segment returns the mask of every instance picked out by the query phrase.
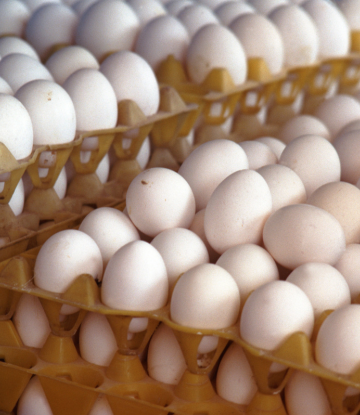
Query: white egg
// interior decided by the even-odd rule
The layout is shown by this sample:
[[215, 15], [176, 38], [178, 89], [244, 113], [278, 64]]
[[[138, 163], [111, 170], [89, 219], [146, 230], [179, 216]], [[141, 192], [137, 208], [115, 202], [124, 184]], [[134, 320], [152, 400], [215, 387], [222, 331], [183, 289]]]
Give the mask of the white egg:
[[265, 1], [261, 0], [249, 0], [248, 3], [258, 11], [256, 12], [262, 13], [260, 14], [266, 15], [270, 13], [273, 10], [282, 5], [286, 5], [289, 4], [288, 0], [269, 0]]
[[15, 216], [19, 216], [23, 211], [25, 199], [25, 194], [24, 185], [22, 180], [21, 178], [19, 182], [17, 185], [11, 198], [9, 202], [9, 205]]
[[75, 1], [72, 5], [73, 10], [76, 12], [79, 17], [81, 17], [90, 6], [100, 0], [75, 0]]
[[168, 13], [174, 16], [175, 16], [179, 13], [186, 7], [190, 5], [192, 5], [195, 3], [191, 0], [173, 0], [166, 3], [166, 8], [168, 11]]
[[108, 153], [107, 153], [100, 162], [95, 172], [99, 179], [101, 183], [105, 184], [107, 182], [110, 170], [110, 162]]
[[18, 37], [12, 36], [7, 36], [0, 38], [0, 55], [2, 59], [7, 55], [13, 53], [18, 53], [25, 54], [35, 59], [41, 61], [37, 53], [33, 47], [29, 43], [22, 39]]
[[95, 402], [88, 415], [113, 415], [113, 413], [110, 405], [105, 395], [100, 394]]
[[14, 93], [12, 89], [8, 83], [4, 79], [0, 77], [0, 92], [1, 94], [14, 95]]
[[330, 133], [328, 129], [324, 123], [317, 118], [313, 116], [305, 114], [301, 114], [291, 118], [282, 125], [281, 125], [278, 136], [280, 140], [281, 140], [286, 144], [290, 143], [294, 139], [300, 136], [309, 134], [318, 135], [330, 140]]
[[151, 141], [149, 137], [150, 136], [146, 137], [136, 157], [137, 162], [138, 162], [141, 169], [144, 170], [147, 165], [149, 161], [151, 154]]
[[359, 12], [360, 4], [359, 0], [342, 0], [340, 1], [336, 1], [336, 4], [344, 15], [352, 31], [356, 31], [360, 30], [360, 19]]
[[339, 259], [334, 266], [343, 276], [347, 282], [350, 290], [352, 302], [356, 302], [357, 298], [360, 293], [360, 279], [359, 275], [360, 265], [360, 244], [348, 244], [345, 250]]
[[30, 12], [27, 6], [22, 1], [14, 0], [2, 0], [0, 3], [0, 36], [12, 35], [13, 36], [23, 37], [24, 32], [25, 30], [26, 24], [30, 16]]
[[18, 403], [17, 414], [20, 415], [53, 415], [51, 408], [45, 394], [38, 377], [34, 376], [30, 381], [26, 387], [20, 398]]
[[144, 27], [150, 21], [159, 16], [164, 15], [167, 13], [165, 8], [159, 1], [155, 0], [127, 0], [127, 2], [135, 12], [140, 21], [140, 27]]
[[220, 5], [215, 9], [215, 13], [220, 21], [225, 26], [229, 26], [232, 22], [234, 20], [241, 15], [248, 13], [254, 13], [255, 9], [252, 6], [245, 2], [237, 1], [226, 1]]
[[186, 28], [191, 39], [199, 29], [208, 24], [219, 24], [219, 21], [214, 13], [207, 7], [200, 4], [193, 4], [195, 5], [190, 5], [182, 10], [177, 14], [177, 17]]
[[260, 142], [253, 140], [246, 140], [248, 141], [243, 141], [238, 144], [244, 151], [247, 157], [249, 164], [249, 169], [255, 170], [267, 165], [276, 164], [278, 160], [275, 154], [269, 146]]
[[38, 8], [47, 3], [59, 3], [62, 1], [60, 0], [22, 0], [23, 3], [25, 3], [31, 12], [32, 13]]
[[276, 138], [272, 137], [261, 137], [254, 140], [262, 143], [268, 146], [274, 152], [277, 157], [279, 160], [282, 153], [286, 146], [282, 141]]

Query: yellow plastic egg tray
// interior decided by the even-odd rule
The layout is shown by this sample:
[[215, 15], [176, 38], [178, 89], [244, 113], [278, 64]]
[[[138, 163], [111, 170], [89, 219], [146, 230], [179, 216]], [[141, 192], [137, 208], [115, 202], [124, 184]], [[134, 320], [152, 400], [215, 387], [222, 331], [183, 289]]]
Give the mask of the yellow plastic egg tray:
[[[312, 339], [299, 332], [294, 334], [276, 350], [271, 352], [254, 348], [242, 340], [239, 334], [239, 324], [220, 330], [204, 330], [185, 327], [170, 321], [169, 306], [151, 312], [131, 312], [111, 309], [100, 302], [100, 287], [89, 274], [80, 275], [64, 294], [51, 293], [35, 286], [33, 282], [33, 271], [39, 247], [0, 263], [0, 411], [11, 413], [32, 375], [38, 375], [54, 414], [86, 415], [100, 394], [105, 395], [115, 415], [149, 414], [236, 415], [287, 415], [281, 397], [281, 393], [292, 371], [298, 369], [318, 376], [322, 381], [334, 415], [357, 414], [360, 409], [359, 397], [344, 398], [347, 387], [352, 386], [360, 390], [360, 370], [351, 376], [341, 376], [319, 366], [314, 360], [314, 341], [320, 325], [331, 311], [324, 312], [317, 321]], [[252, 368], [259, 391], [248, 406], [238, 405], [225, 401], [217, 395], [209, 378], [210, 373], [218, 362], [229, 341], [234, 341], [242, 346]], [[170, 386], [149, 378], [139, 358], [139, 354], [144, 351], [153, 333], [161, 321], [172, 329], [184, 354], [187, 368], [178, 385]], [[105, 314], [117, 340], [118, 350], [108, 368], [88, 363], [81, 359], [72, 339], [88, 311]], [[23, 345], [11, 319], [19, 299], [24, 292], [39, 298], [50, 323], [51, 333], [41, 349], [30, 348]], [[219, 336], [218, 348], [206, 357], [210, 364], [206, 367], [198, 367], [197, 350], [201, 339], [207, 335]], [[132, 317], [149, 317], [148, 328], [129, 340], [126, 334]], [[59, 314], [63, 303], [79, 307], [79, 311], [60, 321]], [[270, 367], [274, 361], [289, 367], [282, 372], [271, 374]]]

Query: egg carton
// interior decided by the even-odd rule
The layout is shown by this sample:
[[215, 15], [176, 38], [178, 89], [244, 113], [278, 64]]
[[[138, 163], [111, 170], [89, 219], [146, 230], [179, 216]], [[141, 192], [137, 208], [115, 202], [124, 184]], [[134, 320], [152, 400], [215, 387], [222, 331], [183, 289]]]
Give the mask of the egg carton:
[[[1, 351], [0, 369], [21, 373], [27, 380], [22, 383], [16, 378], [15, 384], [22, 387], [9, 387], [10, 375], [0, 373], [0, 382], [7, 384], [0, 388], [0, 410], [11, 412], [32, 374], [38, 374], [55, 415], [64, 413], [85, 415], [89, 409], [88, 402], [93, 402], [100, 393], [106, 395], [115, 415], [136, 413], [173, 414], [220, 414], [287, 415], [280, 395], [293, 371], [300, 370], [316, 376], [321, 380], [329, 400], [334, 415], [355, 415], [360, 410], [360, 370], [349, 376], [336, 374], [318, 365], [314, 359], [314, 344], [319, 327], [332, 310], [325, 311], [318, 319], [311, 340], [302, 332], [293, 333], [276, 351], [261, 350], [250, 345], [240, 337], [239, 324], [219, 330], [197, 329], [179, 325], [171, 320], [169, 305], [155, 311], [143, 312], [116, 310], [102, 304], [100, 300], [100, 289], [93, 278], [86, 274], [80, 275], [64, 294], [52, 293], [36, 287], [33, 282], [33, 271], [39, 247], [0, 263], [0, 345], [13, 353], [23, 349], [26, 356], [32, 356], [27, 364], [9, 358]], [[230, 341], [241, 345], [251, 366], [258, 389], [258, 393], [247, 407], [227, 402], [216, 394], [209, 376]], [[171, 386], [149, 379], [139, 359], [139, 355], [146, 347], [160, 321], [171, 328], [179, 343], [188, 367], [178, 385]], [[118, 350], [109, 366], [105, 369], [88, 363], [80, 359], [72, 338], [76, 333], [85, 315], [89, 311], [106, 315], [117, 341]], [[51, 333], [41, 349], [24, 348], [11, 319], [19, 299], [23, 292], [39, 298], [49, 321]], [[204, 336], [217, 336], [219, 340], [217, 348], [206, 356], [206, 364], [199, 362], [197, 352], [200, 342]], [[145, 317], [149, 319], [148, 329], [127, 339], [128, 327], [133, 317]], [[79, 311], [59, 321], [61, 307], [65, 304], [78, 307]], [[65, 389], [71, 389], [76, 396], [75, 400], [84, 403], [84, 409], [70, 409], [72, 404], [64, 398], [73, 395]], [[348, 386], [359, 389], [359, 396], [345, 398]], [[274, 361], [285, 366], [284, 371], [272, 373], [270, 368]], [[76, 367], [87, 367], [87, 375], [78, 375]], [[11, 399], [9, 389], [14, 390]], [[118, 400], [118, 406], [111, 402]], [[90, 376], [92, 369], [96, 374]], [[46, 386], [47, 382], [51, 383], [51, 387]]]

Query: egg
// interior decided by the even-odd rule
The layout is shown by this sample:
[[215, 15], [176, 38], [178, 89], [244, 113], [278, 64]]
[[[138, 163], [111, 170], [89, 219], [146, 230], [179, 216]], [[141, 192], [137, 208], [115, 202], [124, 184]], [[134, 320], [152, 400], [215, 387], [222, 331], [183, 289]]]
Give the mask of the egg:
[[201, 329], [211, 329], [215, 330], [231, 326], [235, 323], [239, 315], [240, 297], [238, 287], [231, 275], [224, 269], [217, 265], [211, 264], [202, 264], [192, 268], [183, 274], [177, 282], [173, 291], [170, 303], [170, 314], [173, 321], [183, 326]]
[[113, 415], [113, 412], [109, 403], [108, 402], [106, 395], [104, 395], [100, 394], [91, 409], [88, 415]]
[[19, 400], [17, 410], [17, 414], [22, 415], [53, 415], [53, 413], [40, 382], [39, 378], [34, 375], [24, 390]]
[[257, 12], [262, 14], [265, 15], [269, 14], [270, 12], [280, 6], [289, 4], [289, 0], [269, 0], [265, 1], [259, 0], [249, 0], [248, 3], [257, 10]]
[[161, 232], [152, 240], [151, 245], [155, 247], [160, 253], [164, 261], [166, 266], [170, 290], [175, 285], [176, 281], [181, 274], [187, 271], [191, 268], [197, 265], [209, 262], [209, 255], [205, 245], [198, 235], [190, 230], [182, 228], [173, 228]]
[[33, 58], [33, 59], [40, 60], [39, 56], [33, 47], [29, 43], [22, 39], [18, 37], [12, 36], [6, 36], [1, 38], [0, 39], [0, 55], [3, 59], [7, 55], [13, 53], [18, 53], [25, 54]]
[[206, 207], [204, 223], [205, 233], [210, 244], [217, 252], [221, 254], [231, 247], [243, 243], [260, 243], [262, 239], [262, 231], [266, 220], [270, 214], [272, 209], [272, 202], [270, 190], [264, 178], [258, 172], [251, 170], [241, 170], [232, 174], [222, 181], [213, 193]]
[[360, 177], [360, 164], [359, 160], [357, 156], [358, 152], [358, 148], [360, 148], [360, 130], [355, 130], [339, 135], [334, 141], [334, 146], [338, 154], [341, 164], [341, 180], [355, 185]]
[[101, 299], [104, 304], [115, 309], [138, 311], [149, 311], [158, 309], [162, 307], [166, 304], [168, 296], [168, 288], [169, 284], [167, 276], [166, 266], [159, 252], [151, 245], [144, 241], [133, 241], [120, 248], [111, 258], [106, 268], [103, 279], [101, 290]]
[[243, 405], [249, 405], [258, 389], [254, 377], [252, 370], [243, 350], [241, 346], [235, 343], [232, 343], [223, 356], [220, 362], [216, 377], [216, 390], [219, 396], [228, 401]]
[[137, 37], [135, 48], [135, 52], [145, 59], [150, 65], [155, 72], [161, 63], [170, 55], [184, 64], [186, 52], [190, 39], [186, 29], [180, 21], [171, 15], [163, 15], [153, 19], [144, 26]]
[[358, 0], [344, 0], [340, 1], [336, 1], [336, 4], [344, 15], [352, 31], [358, 31], [360, 28], [360, 20], [358, 12], [359, 11], [360, 3]]
[[360, 129], [360, 119], [353, 121], [344, 126], [341, 130], [338, 135], [339, 136], [348, 132], [350, 132], [355, 131]]
[[140, 22], [135, 12], [129, 5], [124, 2], [116, 0], [106, 0], [93, 3], [80, 18], [77, 28], [75, 38], [75, 43], [87, 49], [101, 62], [111, 52], [122, 50], [131, 50], [134, 45], [136, 37], [140, 27]]
[[299, 331], [304, 332], [310, 339], [314, 324], [314, 312], [310, 301], [306, 295], [299, 287], [286, 281], [273, 281], [261, 286], [251, 293], [245, 304], [241, 315], [240, 324], [240, 334], [242, 339], [253, 346], [261, 349], [270, 350], [274, 350], [281, 346], [292, 334]]
[[87, 234], [96, 242], [100, 249], [102, 257], [105, 267], [117, 250], [128, 243], [140, 239], [139, 234], [135, 227], [128, 217], [122, 212], [116, 209], [109, 207], [101, 207], [94, 210], [85, 217], [80, 225], [79, 230]]
[[339, 259], [334, 266], [343, 276], [347, 282], [350, 290], [352, 303], [356, 301], [358, 296], [360, 293], [360, 286], [359, 282], [360, 280], [359, 276], [360, 264], [359, 258], [360, 250], [360, 244], [348, 244], [345, 250]]
[[279, 31], [275, 24], [270, 20], [260, 14], [252, 13], [248, 13], [240, 16], [233, 20], [229, 27], [232, 30], [239, 40], [244, 49], [247, 58], [262, 58], [266, 64], [269, 70], [272, 75], [278, 74], [282, 70], [284, 62], [284, 47], [283, 40]]
[[135, 12], [140, 21], [140, 27], [144, 27], [150, 21], [159, 16], [166, 14], [166, 10], [159, 1], [155, 0], [127, 0], [127, 2]]
[[120, 51], [111, 55], [104, 60], [100, 66], [100, 70], [107, 78], [114, 89], [116, 96], [118, 102], [129, 99], [135, 102], [146, 116], [154, 115], [159, 109], [160, 98], [159, 87], [154, 73], [151, 67], [141, 56], [129, 51]]
[[109, 176], [110, 168], [110, 162], [108, 153], [107, 153], [100, 162], [95, 172], [99, 179], [102, 184], [105, 184], [107, 181]]
[[149, 375], [152, 379], [168, 384], [174, 385], [178, 384], [187, 367], [183, 353], [172, 329], [164, 324], [160, 324], [151, 338], [149, 345], [147, 359], [147, 367]]
[[31, 119], [34, 131], [34, 145], [55, 144], [62, 144], [70, 142], [75, 138], [76, 124], [76, 115], [74, 105], [68, 93], [59, 85], [54, 82], [45, 80], [35, 80], [24, 85], [16, 93], [16, 98], [21, 101], [30, 114]]
[[238, 1], [227, 1], [220, 4], [214, 11], [216, 15], [220, 21], [224, 26], [230, 26], [231, 22], [241, 15], [248, 13], [254, 13], [255, 9], [249, 4], [244, 2]]
[[4, 79], [0, 77], [0, 92], [1, 94], [14, 95], [14, 93], [12, 89], [8, 83]]
[[196, 202], [196, 211], [205, 208], [212, 194], [218, 185], [228, 176], [237, 171], [249, 168], [248, 159], [244, 150], [239, 145], [232, 141], [224, 139], [216, 139], [203, 144], [196, 148], [183, 162], [178, 172], [189, 184], [194, 194]]
[[152, 168], [142, 172], [136, 176], [130, 184], [126, 196], [126, 204], [129, 216], [132, 221], [139, 230], [149, 236], [154, 237], [161, 231], [175, 227], [181, 227], [188, 228], [192, 222], [195, 214], [195, 199], [191, 188], [184, 178], [177, 173], [171, 170], [163, 168]]
[[300, 114], [302, 115], [297, 115], [291, 118], [283, 124], [280, 128], [278, 136], [280, 140], [287, 144], [296, 138], [303, 135], [309, 135], [309, 134], [321, 136], [329, 140], [330, 140], [330, 133], [328, 129], [324, 123], [317, 118], [313, 116], [305, 114]]
[[188, 74], [191, 80], [196, 83], [202, 83], [214, 68], [223, 68], [228, 71], [235, 85], [240, 85], [246, 80], [247, 74], [247, 65], [245, 52], [242, 46], [234, 34], [228, 29], [218, 24], [208, 24], [200, 29], [192, 38], [187, 51], [186, 62], [186, 66]]
[[181, 10], [190, 5], [192, 5], [195, 3], [191, 0], [173, 0], [166, 3], [166, 8], [169, 14], [176, 16]]
[[79, 334], [79, 345], [81, 357], [88, 362], [101, 366], [109, 366], [114, 356], [118, 349], [115, 336], [105, 315], [93, 312], [88, 312], [81, 324]]
[[275, 260], [286, 268], [293, 269], [307, 262], [321, 262], [333, 265], [339, 260], [345, 249], [346, 245], [345, 234], [340, 224], [334, 216], [322, 209], [311, 205], [303, 204], [294, 204], [282, 208], [273, 213], [268, 219], [265, 224], [263, 232], [263, 239], [265, 247]]
[[71, 6], [78, 16], [81, 17], [90, 6], [100, 0], [78, 0], [73, 3], [72, 6]]
[[49, 59], [47, 60], [45, 65], [52, 75], [54, 79], [58, 84], [62, 85], [68, 77], [79, 69], [86, 68], [99, 69], [99, 64], [93, 54], [81, 46], [76, 45], [72, 45], [60, 49], [51, 55]]
[[199, 29], [208, 24], [218, 24], [219, 22], [217, 18], [213, 12], [207, 7], [203, 5], [199, 4], [194, 4], [188, 6], [180, 11], [177, 15], [177, 17], [182, 23], [186, 28], [191, 39]]
[[149, 136], [144, 140], [136, 157], [136, 159], [139, 165], [142, 170], [146, 167], [149, 161], [151, 153], [151, 142]]
[[248, 160], [249, 164], [249, 169], [255, 170], [262, 167], [267, 165], [276, 164], [278, 160], [275, 154], [270, 147], [262, 143], [252, 140], [243, 141], [238, 144], [244, 150]]
[[15, 216], [18, 216], [23, 212], [25, 199], [25, 194], [24, 185], [22, 179], [20, 179], [8, 204]]
[[28, 7], [31, 12], [33, 12], [39, 7], [40, 7], [46, 3], [60, 3], [61, 0], [22, 0], [23, 3]]
[[42, 246], [37, 256], [34, 271], [34, 282], [37, 287], [53, 292], [60, 293], [65, 292], [76, 278], [82, 274], [89, 274], [96, 280], [101, 281], [102, 277], [103, 267], [102, 259], [100, 250], [94, 240], [89, 236], [83, 232], [77, 230], [69, 229], [57, 233], [51, 236]]
[[24, 31], [28, 20], [30, 16], [30, 12], [27, 6], [22, 1], [14, 0], [2, 0], [0, 3], [0, 36], [12, 35], [13, 36], [23, 37]]
[[13, 318], [14, 325], [24, 345], [30, 347], [41, 348], [44, 344], [51, 331], [48, 319], [38, 297], [25, 293], [24, 292], [21, 296], [16, 308]]

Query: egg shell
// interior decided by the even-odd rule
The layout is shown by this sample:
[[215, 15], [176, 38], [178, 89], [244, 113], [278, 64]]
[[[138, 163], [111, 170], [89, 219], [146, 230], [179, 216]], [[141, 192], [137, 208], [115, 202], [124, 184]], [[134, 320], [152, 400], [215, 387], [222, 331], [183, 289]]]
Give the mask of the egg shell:
[[190, 5], [193, 5], [194, 3], [193, 1], [189, 0], [173, 0], [166, 3], [166, 8], [169, 14], [175, 16], [179, 13], [180, 13], [182, 9]]
[[240, 16], [233, 20], [229, 27], [232, 30], [239, 40], [244, 49], [247, 58], [262, 58], [265, 62], [272, 75], [278, 74], [282, 70], [284, 62], [284, 46], [282, 37], [276, 25], [271, 20], [260, 14], [252, 13], [248, 13]]
[[182, 228], [171, 228], [160, 233], [152, 240], [151, 245], [157, 249], [161, 255], [165, 263], [169, 281], [170, 289], [174, 286], [177, 279], [181, 274], [187, 271], [191, 268], [197, 265], [209, 262], [209, 255], [205, 245], [198, 235], [190, 230]]
[[33, 145], [33, 130], [31, 118], [27, 110], [19, 100], [10, 95], [1, 93], [0, 96], [0, 140], [8, 149], [13, 156], [18, 160], [25, 158], [31, 154]]
[[186, 28], [191, 39], [199, 29], [208, 24], [219, 24], [219, 21], [214, 13], [207, 7], [203, 5], [199, 4], [194, 4], [188, 6], [180, 11], [177, 15], [177, 17], [182, 23]]
[[25, 84], [31, 81], [39, 79], [44, 79], [49, 81], [53, 81], [52, 75], [50, 73], [44, 65], [36, 59], [24, 54], [18, 53], [14, 53], [6, 56], [0, 60], [0, 76], [6, 80], [14, 92], [15, 93]]
[[290, 273], [286, 280], [296, 285], [304, 291], [313, 305], [315, 318], [319, 317], [323, 311], [328, 310], [337, 309], [343, 306], [350, 304], [351, 300], [349, 287], [345, 279], [337, 269], [328, 264], [309, 262], [298, 267]]
[[285, 67], [293, 67], [309, 65], [315, 62], [318, 56], [319, 48], [319, 38], [316, 27], [312, 19], [305, 11], [295, 4], [285, 4], [275, 8], [270, 12], [268, 16], [279, 30], [283, 40], [285, 54], [284, 63]]
[[289, 4], [289, 0], [269, 0], [265, 1], [261, 0], [249, 0], [248, 2], [251, 6], [255, 8], [257, 12], [262, 14], [265, 15], [269, 14], [271, 11], [280, 6]]
[[324, 184], [340, 180], [341, 169], [340, 160], [335, 148], [330, 142], [321, 136], [313, 135], [304, 135], [292, 140], [285, 148], [280, 158], [279, 163], [292, 169], [299, 176], [303, 183], [308, 197], [317, 189]]
[[285, 398], [286, 408], [289, 415], [302, 415], [310, 412], [313, 415], [332, 415], [331, 408], [323, 386], [319, 377], [299, 370], [295, 370], [289, 379], [285, 387]]
[[314, 324], [314, 315], [313, 308], [310, 301], [304, 292], [297, 286], [286, 281], [279, 281], [270, 282], [261, 286], [251, 293], [246, 302], [242, 311], [240, 322], [240, 335], [242, 339], [255, 347], [267, 350], [275, 350], [294, 333], [299, 331], [304, 332], [310, 339]]
[[252, 170], [241, 170], [227, 177], [214, 191], [206, 207], [204, 223], [205, 233], [210, 245], [220, 254], [224, 252], [231, 247], [243, 243], [260, 243], [262, 238], [262, 231], [266, 220], [270, 214], [272, 209], [272, 203], [270, 190], [265, 180], [260, 174]]
[[27, 6], [22, 1], [14, 0], [2, 0], [0, 3], [0, 36], [12, 35], [14, 36], [23, 37], [24, 31], [28, 20], [30, 16], [30, 12]]
[[190, 39], [186, 29], [180, 21], [171, 15], [165, 15], [154, 18], [143, 27], [137, 38], [135, 48], [135, 52], [145, 59], [156, 72], [161, 62], [171, 55], [180, 62], [184, 63], [187, 49]]
[[93, 54], [81, 46], [73, 45], [62, 48], [51, 55], [49, 59], [47, 60], [45, 65], [52, 75], [54, 79], [58, 84], [62, 85], [68, 77], [79, 69], [86, 68], [99, 69], [99, 64]]
[[132, 8], [124, 2], [116, 0], [104, 0], [95, 3], [86, 10], [79, 20], [75, 37], [75, 43], [89, 50], [100, 62], [108, 54], [120, 50], [132, 50], [140, 27], [139, 20]]
[[19, 89], [15, 95], [22, 103], [28, 111], [30, 115], [34, 132], [34, 145], [55, 144], [62, 144], [70, 142], [75, 138], [76, 124], [76, 115], [74, 105], [68, 93], [59, 85], [54, 82], [43, 80], [35, 80], [28, 83]]
[[88, 414], [89, 415], [113, 415], [113, 413], [110, 405], [108, 402], [106, 395], [99, 394], [99, 395], [93, 406]]
[[160, 100], [159, 87], [154, 73], [151, 67], [141, 56], [129, 51], [120, 51], [111, 55], [104, 60], [100, 67], [100, 71], [107, 77], [115, 91], [117, 101], [119, 102], [125, 99], [129, 99], [135, 102], [146, 116], [152, 115], [158, 111]]
[[200, 3], [204, 5], [212, 10], [214, 10], [222, 4], [228, 0], [199, 0], [199, 4]]
[[4, 79], [0, 77], [0, 92], [1, 94], [14, 95], [14, 93], [12, 89], [8, 83]]
[[237, 283], [240, 293], [241, 303], [244, 304], [249, 293], [265, 283], [279, 279], [279, 274], [277, 266], [270, 254], [263, 248], [254, 244], [241, 244], [232, 247], [225, 251], [215, 263], [229, 272]]
[[159, 1], [155, 0], [127, 0], [127, 2], [135, 12], [140, 21], [140, 27], [144, 27], [150, 21], [159, 16], [164, 15], [167, 13], [163, 5]]
[[278, 160], [275, 154], [270, 147], [262, 143], [256, 141], [250, 140], [239, 142], [239, 146], [245, 151], [249, 164], [249, 169], [255, 170], [269, 164], [274, 164], [278, 162]]
[[12, 36], [7, 36], [0, 38], [0, 55], [2, 59], [7, 55], [13, 53], [18, 53], [25, 54], [33, 58], [33, 59], [40, 60], [39, 56], [33, 47], [29, 43], [22, 39], [18, 37]]
[[303, 204], [293, 204], [295, 205], [286, 206], [273, 213], [268, 219], [265, 224], [263, 232], [263, 239], [265, 247], [275, 260], [286, 268], [293, 269], [307, 262], [322, 262], [334, 265], [343, 253], [346, 247], [345, 234], [340, 224], [334, 216], [322, 209], [311, 205]]
[[107, 153], [100, 162], [95, 172], [96, 174], [99, 178], [101, 183], [105, 184], [107, 182], [110, 170], [110, 161], [108, 153]]
[[178, 172], [189, 184], [194, 194], [196, 202], [196, 207], [197, 211], [205, 208], [212, 194], [218, 185], [227, 177], [236, 171], [249, 168], [248, 159], [244, 150], [239, 145], [232, 141], [224, 139], [218, 139], [204, 143], [191, 152], [191, 153], [183, 162]]
[[53, 415], [51, 408], [45, 394], [38, 377], [34, 376], [29, 382], [22, 394], [19, 400], [17, 410], [17, 415]]
[[[339, 136], [348, 132], [357, 131], [355, 130], [360, 130], [360, 119], [353, 121], [344, 126], [340, 132], [339, 132], [338, 136]], [[358, 97], [357, 98], [358, 100]]]
[[315, 117], [310, 115], [303, 114], [292, 117], [281, 126], [278, 135], [279, 139], [286, 144], [290, 143], [291, 141], [300, 136], [307, 135], [311, 134], [321, 136], [329, 140], [330, 140], [330, 133], [328, 129], [322, 121]]
[[88, 312], [80, 326], [79, 337], [79, 345], [81, 357], [88, 362], [98, 365], [108, 367], [118, 349], [115, 336], [107, 319], [106, 316], [98, 313]]
[[182, 351], [178, 342], [172, 329], [164, 324], [160, 324], [150, 340], [147, 361], [147, 367], [149, 375], [151, 378], [164, 383], [174, 385], [178, 384], [183, 374], [187, 367]]
[[360, 305], [356, 304], [351, 304], [334, 311], [327, 317], [321, 326], [318, 333], [315, 345], [315, 358], [318, 364], [336, 373], [347, 375], [352, 373], [358, 369], [360, 364], [360, 351], [358, 347], [359, 341], [359, 333], [357, 329], [360, 321]]
[[245, 52], [242, 46], [234, 34], [228, 29], [218, 24], [208, 24], [201, 28], [192, 38], [187, 51], [186, 66], [188, 74], [191, 80], [196, 83], [202, 83], [214, 67], [227, 69], [235, 85], [240, 85], [246, 80], [247, 74], [247, 64]]
[[240, 297], [238, 287], [231, 275], [224, 269], [217, 265], [211, 264], [201, 264], [184, 273], [177, 282], [173, 291], [170, 303], [170, 309], [171, 319], [175, 322], [184, 326], [202, 329], [212, 329], [214, 330], [228, 327], [234, 324], [238, 318], [240, 305]]
[[22, 2], [26, 4], [26, 5], [32, 13], [38, 8], [47, 3], [59, 3], [62, 1], [60, 0], [22, 0]]
[[71, 229], [58, 232], [49, 238], [42, 246], [37, 256], [34, 271], [34, 282], [37, 287], [53, 292], [60, 293], [65, 292], [74, 280], [81, 274], [90, 274], [95, 280], [101, 280], [103, 269], [102, 259], [100, 250], [94, 240], [89, 236], [83, 232]]
[[47, 58], [52, 51], [52, 48], [58, 45], [69, 44], [74, 43], [75, 37], [75, 33], [78, 22], [78, 17], [74, 11], [67, 5], [60, 3], [47, 3], [37, 9], [31, 16], [27, 23], [25, 31], [25, 39], [35, 48], [41, 59]]
[[136, 157], [137, 162], [138, 162], [141, 169], [144, 170], [147, 165], [150, 159], [151, 153], [151, 142], [149, 136], [144, 140]]
[[355, 185], [360, 177], [360, 161], [357, 155], [360, 148], [360, 130], [355, 130], [339, 135], [334, 141], [334, 146], [338, 154], [341, 164], [341, 180]]
[[352, 31], [356, 31], [360, 30], [360, 17], [359, 13], [360, 5], [360, 1], [358, 0], [344, 0], [340, 1], [337, 1], [336, 4], [344, 15]]
[[188, 228], [192, 222], [195, 214], [195, 199], [192, 191], [189, 185], [184, 178], [174, 171], [160, 167], [146, 170], [136, 176], [131, 183], [126, 194], [126, 204], [129, 216], [132, 221], [139, 230], [149, 236], [155, 237], [159, 233], [164, 230], [176, 227], [181, 227]]
[[239, 1], [226, 1], [217, 7], [214, 11], [216, 15], [220, 21], [224, 26], [229, 26], [232, 22], [234, 20], [238, 17], [246, 13], [254, 13], [255, 9], [247, 3]]
[[101, 290], [101, 299], [104, 304], [115, 309], [139, 311], [149, 311], [158, 309], [162, 307], [166, 304], [168, 296], [168, 281], [166, 267], [160, 254], [153, 246], [146, 242], [142, 241], [134, 241], [125, 245], [114, 254], [107, 265], [104, 275]]
[[25, 346], [38, 348], [42, 347], [51, 331], [48, 319], [38, 297], [24, 293], [21, 296], [16, 308], [13, 318], [14, 325], [21, 339]]
[[128, 217], [122, 212], [116, 209], [109, 207], [101, 207], [94, 210], [85, 217], [80, 225], [79, 230], [87, 234], [94, 239], [100, 249], [105, 266], [116, 251], [126, 244], [135, 240], [139, 240], [140, 238], [139, 234], [135, 227]]
[[13, 212], [15, 216], [19, 216], [23, 211], [25, 199], [25, 192], [24, 185], [22, 179], [20, 179], [8, 204]]
[[241, 346], [235, 343], [232, 343], [223, 356], [220, 363], [216, 377], [216, 389], [219, 396], [228, 401], [243, 405], [249, 405], [258, 389], [254, 377], [252, 370], [243, 350]]
[[73, 3], [72, 6], [71, 6], [78, 16], [81, 17], [90, 6], [100, 0], [78, 0]]
[[357, 298], [360, 293], [360, 272], [359, 274], [360, 266], [360, 244], [348, 244], [345, 250], [342, 255], [339, 259], [334, 266], [343, 276], [347, 282], [350, 290], [352, 302], [355, 302]]

